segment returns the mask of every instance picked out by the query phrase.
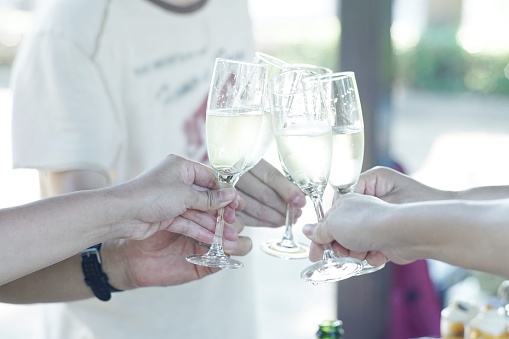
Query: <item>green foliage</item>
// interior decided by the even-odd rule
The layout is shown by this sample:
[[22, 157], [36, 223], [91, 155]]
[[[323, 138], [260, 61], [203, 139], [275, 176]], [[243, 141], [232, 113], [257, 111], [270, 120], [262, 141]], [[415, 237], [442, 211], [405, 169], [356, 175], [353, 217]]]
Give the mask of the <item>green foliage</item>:
[[316, 43], [308, 42], [303, 44], [282, 45], [276, 50], [268, 54], [276, 55], [280, 58], [291, 62], [312, 64], [327, 67], [333, 70], [338, 70], [338, 60], [339, 50], [338, 43], [334, 42], [322, 43]]
[[427, 29], [421, 38], [420, 42], [412, 49], [406, 51], [396, 52], [396, 81], [402, 82], [409, 86], [420, 89], [435, 91], [457, 92], [468, 91], [509, 95], [509, 80], [506, 76], [509, 71], [509, 56], [497, 56], [482, 54], [471, 54], [467, 52], [456, 42], [456, 29], [452, 27], [437, 27]]
[[294, 22], [286, 22], [282, 25], [280, 22], [270, 23], [265, 23], [257, 27], [257, 36], [259, 36], [261, 44], [260, 51], [274, 56], [290, 62], [312, 64], [327, 67], [333, 70], [338, 70], [340, 25], [338, 18], [334, 16], [326, 19], [298, 21]]

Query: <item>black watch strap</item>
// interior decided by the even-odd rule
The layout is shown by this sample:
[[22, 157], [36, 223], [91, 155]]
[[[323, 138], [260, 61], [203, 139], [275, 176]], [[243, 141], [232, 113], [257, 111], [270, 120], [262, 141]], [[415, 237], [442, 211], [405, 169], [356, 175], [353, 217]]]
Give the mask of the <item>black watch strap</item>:
[[103, 301], [108, 301], [111, 297], [111, 292], [117, 292], [121, 291], [111, 286], [108, 281], [108, 276], [103, 272], [100, 252], [101, 244], [97, 244], [81, 252], [82, 264], [82, 268], [84, 276], [84, 280], [97, 298]]

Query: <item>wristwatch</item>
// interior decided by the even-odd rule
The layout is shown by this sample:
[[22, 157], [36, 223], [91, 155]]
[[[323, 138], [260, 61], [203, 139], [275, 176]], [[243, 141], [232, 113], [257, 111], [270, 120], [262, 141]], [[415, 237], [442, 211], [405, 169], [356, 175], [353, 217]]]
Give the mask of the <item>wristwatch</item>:
[[96, 245], [92, 246], [81, 252], [82, 265], [82, 269], [84, 276], [84, 280], [91, 289], [94, 295], [99, 299], [103, 301], [108, 301], [111, 297], [111, 292], [119, 292], [122, 290], [119, 290], [110, 285], [108, 281], [108, 276], [103, 271], [100, 253], [101, 243]]

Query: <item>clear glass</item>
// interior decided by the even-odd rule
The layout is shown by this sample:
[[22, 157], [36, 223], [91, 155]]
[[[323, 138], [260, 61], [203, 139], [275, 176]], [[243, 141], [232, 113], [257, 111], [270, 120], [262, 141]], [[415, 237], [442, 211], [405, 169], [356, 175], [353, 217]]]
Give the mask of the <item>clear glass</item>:
[[[338, 199], [343, 195], [353, 192], [362, 169], [363, 158], [364, 154], [364, 128], [361, 104], [354, 72], [341, 72], [320, 76], [320, 80], [324, 96], [329, 105], [329, 110], [331, 115], [331, 119], [333, 146], [331, 168], [331, 173], [329, 177], [329, 184], [334, 190], [334, 200]], [[362, 260], [362, 269], [355, 275], [360, 275], [374, 272], [383, 268], [385, 264], [378, 266], [372, 266], [366, 260]]]
[[[215, 64], [207, 103], [206, 122], [206, 128], [207, 150], [210, 164], [215, 172], [221, 187], [233, 187], [244, 172], [249, 163], [253, 165], [258, 161], [253, 156], [260, 134], [263, 123], [263, 102], [267, 85], [267, 69], [265, 65], [217, 58]], [[242, 262], [233, 259], [224, 253], [223, 247], [224, 209], [220, 208], [218, 212], [214, 238], [208, 252], [202, 255], [197, 254], [188, 256], [185, 260], [197, 265], [218, 268], [240, 268], [244, 266]]]
[[[279, 239], [270, 239], [260, 244], [260, 249], [267, 254], [286, 260], [297, 259], [304, 259], [308, 257], [309, 253], [309, 247], [305, 244], [295, 241], [293, 234], [293, 227], [295, 220], [295, 215], [291, 204], [288, 204], [287, 206], [283, 237]], [[283, 72], [294, 69], [302, 69], [311, 71], [320, 75], [332, 73], [332, 70], [321, 66], [306, 64], [299, 64], [291, 63], [267, 54], [256, 52], [254, 62], [264, 64], [268, 66], [269, 81]], [[280, 160], [283, 171], [288, 180], [295, 183], [285, 167], [283, 162]], [[266, 100], [266, 109], [270, 112], [269, 100]]]
[[[281, 161], [296, 185], [311, 199], [314, 205], [318, 221], [323, 220], [324, 216], [322, 201], [324, 191], [327, 185], [330, 172], [332, 149], [332, 135], [328, 109], [322, 95], [321, 87], [316, 73], [305, 70], [290, 70], [282, 73], [271, 81], [271, 90], [270, 94], [274, 133]], [[324, 249], [323, 259], [305, 269], [301, 274], [302, 278], [315, 284], [325, 282], [342, 280], [352, 276], [361, 268], [361, 262], [353, 258], [336, 257], [330, 244], [325, 244]]]

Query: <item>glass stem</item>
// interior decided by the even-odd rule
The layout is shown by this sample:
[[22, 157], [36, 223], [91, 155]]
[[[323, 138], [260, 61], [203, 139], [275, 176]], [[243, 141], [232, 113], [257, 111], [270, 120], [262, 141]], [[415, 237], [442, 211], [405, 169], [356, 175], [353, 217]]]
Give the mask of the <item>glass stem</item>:
[[220, 256], [225, 256], [223, 248], [223, 240], [222, 235], [223, 237], [224, 221], [224, 208], [219, 208], [216, 223], [216, 227], [214, 236], [213, 241], [208, 252], [209, 255]]
[[296, 247], [296, 245], [293, 238], [292, 225], [293, 227], [293, 208], [291, 204], [287, 204], [286, 216], [285, 225], [285, 231], [282, 239], [279, 245], [290, 248]]
[[[320, 197], [312, 197], [313, 205], [314, 203], [315, 211], [317, 216], [318, 222], [321, 222], [324, 218], [324, 213], [322, 203], [322, 198]], [[328, 260], [336, 257], [333, 251], [332, 247], [330, 243], [328, 243], [323, 245], [324, 250], [323, 255], [323, 260]]]
[[[224, 208], [220, 208], [217, 215], [215, 232], [212, 243], [207, 254], [214, 256], [226, 256], [223, 249], [223, 241], [224, 219]], [[219, 174], [218, 176], [220, 188], [234, 187], [240, 177], [238, 176], [233, 177], [231, 176], [224, 177]]]

